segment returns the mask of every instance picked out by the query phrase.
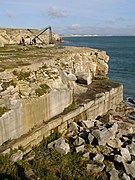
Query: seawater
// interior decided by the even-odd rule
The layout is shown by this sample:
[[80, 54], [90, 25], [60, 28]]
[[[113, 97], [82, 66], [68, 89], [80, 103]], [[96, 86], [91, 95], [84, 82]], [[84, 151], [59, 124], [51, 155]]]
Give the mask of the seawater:
[[78, 46], [89, 47], [98, 49], [103, 50], [105, 50], [110, 57], [110, 59], [108, 63], [109, 65], [109, 71], [108, 75], [110, 79], [123, 84], [124, 86], [124, 98], [130, 97], [135, 98], [135, 36], [100, 36], [92, 37], [94, 36], [86, 37], [65, 37], [63, 38], [64, 42], [62, 45], [67, 46]]

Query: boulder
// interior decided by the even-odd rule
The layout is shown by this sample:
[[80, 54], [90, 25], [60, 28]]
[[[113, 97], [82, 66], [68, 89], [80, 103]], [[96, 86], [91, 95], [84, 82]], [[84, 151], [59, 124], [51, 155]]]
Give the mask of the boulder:
[[123, 180], [130, 180], [130, 178], [125, 172], [122, 177]]
[[121, 148], [121, 151], [120, 151], [123, 159], [126, 161], [124, 162], [131, 161], [131, 156], [129, 150], [125, 148]]
[[53, 150], [53, 148], [58, 152], [62, 154], [68, 154], [66, 153], [70, 152], [70, 147], [68, 143], [66, 143], [64, 138], [62, 137], [48, 144], [48, 148], [52, 148]]
[[114, 168], [112, 168], [110, 172], [109, 170], [110, 177], [111, 175], [110, 180], [119, 180], [118, 173], [118, 171]]
[[79, 146], [83, 144], [84, 144], [85, 140], [83, 138], [79, 137], [77, 137], [77, 138], [73, 143], [75, 146]]
[[135, 178], [135, 161], [131, 161], [133, 162], [130, 164], [127, 163], [123, 161], [123, 163], [125, 170], [127, 174], [133, 176], [131, 177]]
[[89, 144], [91, 144], [93, 142], [94, 138], [94, 137], [90, 132], [88, 135]]
[[68, 129], [70, 131], [68, 132], [78, 131], [79, 129], [79, 125], [78, 127], [77, 123], [73, 122], [71, 122]]
[[104, 156], [100, 153], [98, 153], [93, 159], [93, 160], [98, 162], [101, 163], [103, 162], [104, 158]]
[[68, 143], [66, 143], [64, 138], [62, 137], [60, 138], [55, 142], [55, 146], [54, 146], [56, 151], [62, 154], [68, 154], [66, 153], [70, 152], [70, 147]]
[[84, 145], [80, 145], [82, 146], [79, 146], [75, 148], [77, 153], [80, 152], [84, 152]]
[[106, 142], [110, 140], [110, 139], [113, 135], [110, 131], [109, 132], [107, 128], [103, 128], [102, 130], [96, 129], [98, 130], [94, 130], [92, 131], [92, 135], [98, 140], [98, 144], [100, 145], [104, 145], [102, 146], [106, 145]]
[[89, 129], [90, 128], [94, 126], [94, 121], [88, 120], [84, 120], [83, 119], [82, 124], [84, 127]]
[[92, 74], [90, 73], [85, 73], [84, 72], [76, 74], [77, 80], [78, 83], [82, 84], [86, 84], [87, 85], [91, 84], [92, 80]]
[[120, 149], [122, 144], [123, 143], [119, 140], [121, 139], [116, 138], [114, 139], [110, 139], [107, 143], [107, 145], [113, 148], [117, 148]]
[[90, 158], [90, 153], [88, 152], [84, 154], [83, 153], [83, 158], [87, 160], [91, 159]]

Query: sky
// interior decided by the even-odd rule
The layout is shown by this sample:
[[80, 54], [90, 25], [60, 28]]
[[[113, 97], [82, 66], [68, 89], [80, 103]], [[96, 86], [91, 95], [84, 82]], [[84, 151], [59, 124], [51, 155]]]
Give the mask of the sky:
[[41, 29], [47, 26], [51, 26], [54, 32], [61, 34], [90, 34], [113, 35], [131, 35], [135, 34], [135, 0], [19, 0], [0, 0], [0, 27], [19, 28], [32, 28]]

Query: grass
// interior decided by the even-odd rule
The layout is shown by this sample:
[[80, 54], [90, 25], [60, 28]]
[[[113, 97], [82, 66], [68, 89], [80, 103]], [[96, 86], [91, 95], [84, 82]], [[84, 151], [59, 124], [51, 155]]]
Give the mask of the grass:
[[48, 91], [50, 88], [47, 84], [43, 83], [45, 84], [41, 84], [40, 87], [35, 90], [36, 95], [40, 96], [39, 97], [43, 95], [48, 92]]
[[14, 69], [13, 73], [16, 77], [17, 75], [18, 80], [28, 80], [29, 75], [30, 77], [30, 72], [24, 72], [22, 71], [18, 72], [15, 70]]

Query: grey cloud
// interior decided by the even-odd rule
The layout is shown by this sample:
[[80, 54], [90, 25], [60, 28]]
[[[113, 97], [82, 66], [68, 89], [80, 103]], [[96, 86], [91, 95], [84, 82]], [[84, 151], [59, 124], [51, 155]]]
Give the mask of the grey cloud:
[[53, 6], [49, 8], [48, 11], [48, 16], [52, 18], [61, 18], [66, 16], [65, 12], [57, 7], [55, 6]]

